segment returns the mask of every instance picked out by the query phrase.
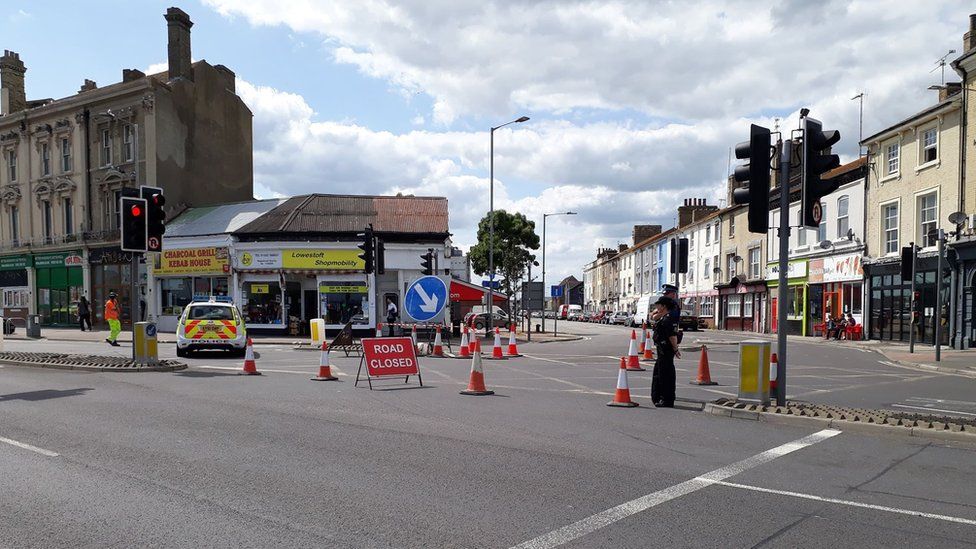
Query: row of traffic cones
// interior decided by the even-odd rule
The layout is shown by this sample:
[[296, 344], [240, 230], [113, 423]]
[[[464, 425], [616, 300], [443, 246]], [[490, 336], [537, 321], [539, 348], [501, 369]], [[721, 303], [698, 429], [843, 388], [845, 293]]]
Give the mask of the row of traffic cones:
[[[646, 371], [637, 363], [637, 343], [636, 332], [632, 330], [629, 352], [627, 357], [621, 357], [617, 383], [614, 399], [606, 405], [617, 407], [635, 407], [639, 405], [631, 399], [627, 375], [627, 371]], [[706, 345], [702, 345], [697, 377], [689, 383], [697, 385], [717, 385], [710, 377], [710, 370]], [[643, 336], [640, 344], [644, 353], [645, 359], [653, 359], [653, 353], [646, 337], [646, 329], [642, 327]], [[775, 353], [773, 353], [771, 362], [775, 364], [777, 360]], [[774, 379], [771, 383], [771, 390], [775, 389], [776, 383]]]
[[[518, 351], [514, 325], [512, 325], [509, 331], [509, 336], [507, 350], [507, 355], [503, 353], [499, 328], [495, 327], [492, 353], [490, 357], [482, 357], [486, 359], [501, 360], [523, 356]], [[459, 353], [457, 358], [473, 358], [475, 344], [480, 345], [479, 337], [471, 331], [472, 335], [469, 336], [469, 329], [466, 325], [462, 330]]]

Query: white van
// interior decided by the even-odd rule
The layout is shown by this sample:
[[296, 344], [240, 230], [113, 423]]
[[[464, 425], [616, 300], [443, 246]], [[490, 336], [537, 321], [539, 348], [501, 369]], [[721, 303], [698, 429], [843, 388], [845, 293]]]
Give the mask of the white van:
[[636, 327], [646, 323], [650, 324], [650, 314], [654, 303], [664, 295], [662, 294], [648, 294], [638, 299], [634, 316], [633, 322]]
[[557, 313], [557, 318], [567, 320], [574, 317], [582, 314], [582, 307], [579, 305], [564, 305], [559, 306]]

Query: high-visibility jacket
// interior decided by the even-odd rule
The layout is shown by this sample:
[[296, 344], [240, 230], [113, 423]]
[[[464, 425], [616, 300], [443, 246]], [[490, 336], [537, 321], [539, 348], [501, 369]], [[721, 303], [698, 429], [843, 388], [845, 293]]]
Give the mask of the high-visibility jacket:
[[118, 320], [119, 318], [118, 308], [116, 302], [110, 299], [106, 302], [104, 312], [104, 318], [107, 320]]

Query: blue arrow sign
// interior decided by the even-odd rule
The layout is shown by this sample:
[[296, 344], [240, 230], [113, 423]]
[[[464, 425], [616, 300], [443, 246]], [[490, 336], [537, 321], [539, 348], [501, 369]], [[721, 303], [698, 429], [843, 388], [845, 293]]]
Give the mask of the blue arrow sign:
[[425, 322], [433, 319], [441, 314], [448, 301], [448, 288], [444, 281], [436, 276], [424, 276], [414, 281], [407, 289], [404, 300], [404, 308], [406, 313], [416, 321]]

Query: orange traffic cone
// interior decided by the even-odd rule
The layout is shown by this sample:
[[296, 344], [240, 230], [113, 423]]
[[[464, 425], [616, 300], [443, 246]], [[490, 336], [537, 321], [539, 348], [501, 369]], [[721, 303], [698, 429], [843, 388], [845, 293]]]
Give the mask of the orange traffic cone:
[[242, 371], [238, 372], [238, 375], [261, 375], [261, 373], [257, 371], [255, 357], [254, 359], [253, 344], [252, 340], [248, 337], [246, 344], [246, 349], [245, 358]]
[[492, 350], [492, 356], [487, 358], [494, 360], [505, 360], [501, 344], [500, 333], [499, 328], [495, 327], [494, 340]]
[[643, 360], [648, 361], [654, 361], [655, 359], [653, 350], [654, 346], [651, 338], [649, 335], [646, 337], [646, 341], [643, 356]]
[[644, 355], [646, 348], [646, 329], [643, 323], [642, 325], [640, 336], [638, 339], [638, 355]]
[[510, 330], [507, 353], [509, 357], [518, 357], [522, 356], [518, 351], [517, 346], [516, 335], [516, 328], [515, 324], [512, 324]]
[[494, 391], [487, 390], [485, 383], [481, 354], [480, 341], [477, 341], [472, 359], [471, 369], [468, 387], [459, 394], [466, 395], [482, 396], [494, 394]]
[[468, 327], [464, 325], [460, 342], [460, 351], [459, 358], [467, 358], [471, 357], [471, 353], [469, 340], [468, 333]]
[[636, 333], [633, 329], [632, 331], [627, 358], [626, 369], [632, 371], [645, 371], [645, 369], [640, 366], [637, 352], [636, 337]]
[[441, 335], [442, 326], [438, 325], [436, 327], [435, 339], [433, 344], [432, 355], [430, 356], [437, 357], [444, 357], [442, 340]]
[[717, 385], [717, 383], [711, 380], [710, 377], [709, 365], [706, 346], [702, 345], [701, 353], [698, 370], [697, 379], [690, 381], [691, 384], [700, 385]]
[[770, 374], [770, 393], [777, 391], [778, 360], [777, 353], [773, 352], [771, 355]]
[[637, 407], [639, 404], [631, 400], [627, 375], [626, 360], [622, 357], [620, 367], [618, 371], [618, 377], [615, 395], [613, 400], [607, 404], [607, 406], [618, 407]]
[[320, 381], [335, 381], [339, 378], [332, 375], [329, 360], [329, 355], [328, 344], [323, 341], [321, 349], [319, 372], [318, 376], [311, 378], [311, 380]]

